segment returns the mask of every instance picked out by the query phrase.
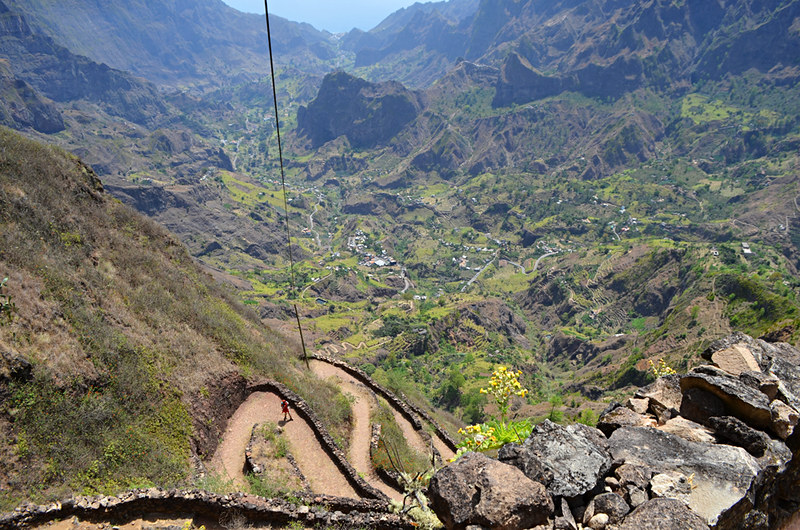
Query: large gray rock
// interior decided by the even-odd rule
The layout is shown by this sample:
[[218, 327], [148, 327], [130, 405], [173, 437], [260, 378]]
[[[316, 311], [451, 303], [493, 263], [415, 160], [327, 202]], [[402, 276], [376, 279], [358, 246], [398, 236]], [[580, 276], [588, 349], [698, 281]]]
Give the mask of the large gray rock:
[[663, 423], [670, 418], [675, 416], [681, 407], [682, 395], [680, 384], [680, 376], [676, 375], [668, 375], [659, 378], [648, 386], [638, 390], [635, 394], [635, 398], [644, 399], [649, 399], [648, 410], [658, 418], [660, 423]]
[[[747, 495], [719, 518], [716, 528], [720, 530], [737, 530], [746, 529], [750, 530], [793, 529], [800, 528], [800, 475], [800, 431], [796, 431], [785, 443], [792, 451], [788, 463], [767, 464], [758, 478], [751, 487]], [[781, 445], [779, 441], [772, 441]]]
[[595, 497], [589, 504], [584, 514], [584, 524], [588, 524], [593, 517], [598, 514], [606, 514], [608, 517], [608, 523], [615, 524], [622, 520], [630, 511], [630, 507], [623, 497], [615, 493], [604, 493]]
[[640, 427], [649, 426], [654, 427], [657, 425], [655, 420], [637, 413], [626, 407], [618, 407], [603, 415], [598, 419], [597, 428], [608, 437], [617, 429], [623, 427]]
[[743, 497], [760, 470], [759, 462], [740, 447], [691, 442], [677, 436], [653, 428], [634, 428], [626, 427], [616, 430], [609, 440], [609, 449], [614, 459], [630, 464], [649, 467], [656, 473], [679, 472], [691, 478], [691, 492], [689, 496], [689, 506], [710, 524], [723, 512]]
[[[800, 350], [786, 343], [770, 343], [763, 340], [753, 338], [741, 332], [736, 332], [714, 342], [701, 354], [704, 358], [711, 359], [716, 352], [735, 346], [749, 350], [757, 361], [761, 371], [765, 374], [775, 376], [780, 380], [778, 392], [778, 398], [787, 403], [796, 409], [800, 411]], [[769, 396], [771, 399], [776, 396]]]
[[709, 424], [714, 430], [717, 436], [722, 442], [741, 447], [754, 456], [759, 457], [763, 456], [768, 448], [770, 443], [770, 438], [762, 432], [752, 428], [737, 418], [729, 416], [722, 416], [709, 418]]
[[521, 470], [530, 478], [545, 485], [552, 495], [570, 498], [582, 495], [594, 489], [600, 480], [610, 468], [612, 461], [605, 438], [600, 431], [580, 424], [576, 424], [565, 427], [546, 420], [535, 428], [523, 444], [508, 444], [501, 448], [498, 456], [500, 461], [513, 465]]
[[429, 494], [432, 509], [448, 529], [465, 529], [472, 524], [487, 528], [507, 530], [527, 528], [545, 523], [554, 511], [553, 502], [542, 484], [529, 479], [518, 469], [489, 458], [482, 454], [470, 452], [437, 472], [430, 481]]
[[764, 394], [725, 372], [712, 366], [702, 366], [696, 368], [681, 378], [680, 384], [683, 392], [693, 389], [697, 389], [712, 394], [721, 400], [725, 404], [726, 413], [721, 415], [728, 415], [737, 417], [752, 427], [763, 430], [771, 427], [772, 421], [772, 416], [768, 397]]
[[700, 516], [695, 513], [684, 503], [678, 500], [666, 498], [657, 498], [649, 501], [638, 507], [625, 518], [622, 524], [618, 526], [618, 530], [673, 530], [677, 529], [686, 530], [708, 530], [708, 526]]

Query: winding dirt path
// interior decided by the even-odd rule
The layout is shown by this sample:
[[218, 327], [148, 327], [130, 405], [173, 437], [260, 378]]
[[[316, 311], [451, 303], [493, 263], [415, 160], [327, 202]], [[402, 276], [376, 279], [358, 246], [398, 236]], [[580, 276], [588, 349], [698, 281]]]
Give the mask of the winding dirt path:
[[370, 456], [370, 445], [371, 431], [370, 412], [376, 405], [374, 396], [364, 385], [349, 374], [335, 366], [318, 360], [311, 360], [311, 369], [318, 377], [326, 379], [333, 377], [344, 391], [355, 397], [355, 402], [352, 407], [354, 419], [354, 426], [351, 433], [348, 459], [353, 466], [365, 479], [369, 484], [378, 489], [393, 499], [402, 501], [403, 497], [402, 493], [385, 482], [375, 473]]
[[434, 447], [436, 448], [445, 464], [451, 459], [455, 457], [455, 453], [436, 433], [432, 433], [431, 435], [433, 442]]
[[238, 488], [246, 490], [248, 485], [244, 475], [244, 453], [250, 438], [253, 425], [261, 422], [272, 421], [284, 427], [284, 433], [289, 441], [290, 451], [295, 458], [300, 469], [309, 481], [313, 492], [353, 498], [360, 498], [345, 476], [321, 446], [312, 429], [298, 414], [294, 413], [294, 421], [283, 423], [280, 405], [280, 396], [270, 392], [254, 392], [246, 399], [229, 420], [223, 439], [207, 467], [225, 477], [230, 477]]

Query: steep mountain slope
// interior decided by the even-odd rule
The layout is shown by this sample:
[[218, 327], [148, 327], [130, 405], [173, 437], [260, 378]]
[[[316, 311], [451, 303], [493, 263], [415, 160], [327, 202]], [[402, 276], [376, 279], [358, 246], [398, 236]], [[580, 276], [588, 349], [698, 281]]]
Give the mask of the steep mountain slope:
[[647, 358], [663, 355], [676, 367], [691, 367], [702, 347], [731, 329], [798, 337], [798, 193], [800, 95], [793, 55], [799, 37], [792, 21], [798, 1], [757, 3], [532, 1], [498, 2], [456, 2], [415, 7], [397, 14], [371, 32], [342, 36], [336, 60], [346, 71], [323, 75], [314, 59], [299, 58], [277, 75], [293, 255], [300, 261], [293, 290], [285, 266], [283, 230], [274, 230], [284, 207], [269, 86], [259, 82], [235, 83], [206, 94], [170, 93], [156, 121], [132, 129], [101, 111], [97, 123], [85, 115], [103, 104], [79, 99], [63, 112], [67, 129], [52, 138], [83, 154], [97, 169], [111, 191], [178, 232], [192, 252], [241, 289], [241, 296], [266, 318], [287, 318], [287, 303], [298, 303], [314, 345], [357, 358], [385, 382], [421, 400], [433, 400], [472, 422], [484, 413], [477, 388], [495, 363], [522, 367], [535, 396], [519, 410], [530, 417], [553, 412], [543, 400], [565, 396], [569, 416], [582, 415], [584, 399], [619, 398], [630, 383], [646, 380]]
[[[741, 73], [750, 68], [768, 73], [773, 67], [789, 68], [794, 65], [799, 42], [797, 32], [792, 25], [798, 9], [796, 2], [739, 2], [722, 4], [693, 1], [679, 3], [657, 0], [634, 3], [543, 0], [505, 0], [501, 2], [483, 0], [469, 19], [455, 20], [433, 11], [392, 19], [392, 24], [376, 28], [350, 45], [356, 56], [356, 66], [370, 66], [361, 72], [373, 80], [396, 79], [415, 87], [429, 86], [453, 66], [457, 57], [494, 66], [504, 65], [507, 72], [498, 82], [498, 105], [523, 102], [568, 90], [576, 90], [592, 97], [617, 97], [621, 92], [643, 86], [659, 87], [680, 86], [690, 79], [718, 79], [728, 72]], [[753, 44], [763, 40], [770, 41], [768, 45]], [[526, 78], [518, 71], [523, 64]]]
[[[207, 129], [191, 130], [198, 125], [189, 117], [190, 113], [220, 115], [226, 120], [237, 119], [228, 102], [200, 101], [187, 94], [174, 94], [166, 98], [149, 82], [71, 53], [30, 27], [26, 17], [12, 11], [5, 11], [4, 46], [0, 53], [4, 58], [6, 96], [2, 101], [7, 124], [44, 133], [37, 138], [53, 141], [77, 154], [103, 176], [109, 189], [121, 199], [158, 220], [183, 239], [195, 255], [208, 254], [219, 248], [230, 254], [277, 255], [284, 244], [278, 235], [264, 223], [239, 223], [237, 211], [231, 211], [228, 189], [217, 172], [233, 172], [236, 156], [229, 158]], [[252, 210], [253, 219], [277, 219], [277, 214], [266, 204], [257, 204]], [[238, 180], [248, 185], [247, 177], [237, 176]], [[39, 94], [49, 95], [54, 101], [49, 101]], [[65, 129], [62, 134], [54, 138], [52, 134]]]
[[52, 39], [35, 31], [29, 26], [27, 18], [0, 2], [0, 13], [4, 22], [0, 27], [0, 35], [3, 39], [2, 56], [15, 76], [29, 84], [40, 93], [57, 102], [71, 102], [77, 100], [88, 100], [98, 104], [110, 115], [122, 117], [138, 124], [154, 124], [157, 118], [166, 111], [163, 100], [153, 85], [129, 74], [92, 61], [57, 45]]
[[[16, 308], [0, 321], [0, 485], [0, 505], [4, 511], [24, 499], [60, 497], [71, 491], [110, 492], [141, 485], [182, 483], [189, 478], [190, 456], [205, 456], [215, 448], [233, 391], [245, 383], [240, 373], [277, 377], [306, 396], [324, 422], [336, 400], [336, 388], [320, 383], [294, 366], [295, 345], [262, 324], [259, 319], [200, 269], [180, 244], [162, 228], [106, 195], [94, 172], [76, 158], [57, 149], [36, 144], [2, 128], [0, 132], [0, 275], [6, 277], [1, 294], [9, 296]], [[340, 414], [332, 432], [347, 425]]]
[[2, 104], [0, 104], [0, 124], [19, 129], [32, 128], [41, 133], [54, 133], [63, 130], [65, 126], [60, 110], [52, 102], [41, 96], [26, 82], [16, 78], [10, 69], [6, 60], [0, 63], [0, 94], [2, 94]]
[[[262, 16], [238, 12], [219, 0], [151, 2], [139, 1], [111, 4], [103, 4], [82, 0], [51, 2], [34, 6], [24, 1], [8, 0], [8, 6], [27, 15], [37, 30], [53, 37], [58, 44], [98, 62], [142, 76], [156, 83], [178, 87], [193, 86], [202, 87], [261, 78], [269, 72], [265, 24]], [[272, 17], [273, 33], [273, 49], [280, 64], [286, 64], [293, 60], [300, 60], [309, 71], [318, 68], [335, 56], [335, 47], [331, 45], [329, 34], [317, 31], [308, 25], [293, 23], [279, 17]]]

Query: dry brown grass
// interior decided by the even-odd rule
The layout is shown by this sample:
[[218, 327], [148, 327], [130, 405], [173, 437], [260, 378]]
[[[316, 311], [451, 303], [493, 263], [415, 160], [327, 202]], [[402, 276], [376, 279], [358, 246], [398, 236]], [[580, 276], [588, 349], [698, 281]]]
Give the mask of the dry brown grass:
[[181, 401], [199, 390], [209, 378], [238, 368], [267, 375], [293, 373], [286, 354], [293, 349], [279, 335], [262, 330], [257, 317], [195, 265], [183, 246], [159, 226], [102, 193], [93, 172], [67, 153], [26, 140], [6, 130], [0, 130], [0, 275], [9, 277], [7, 289], [18, 307], [11, 322], [0, 326], [0, 347], [34, 363], [34, 379], [14, 382], [4, 390], [11, 396], [0, 405], [0, 411], [14, 418], [1, 442], [1, 451], [18, 459], [20, 466], [0, 469], [0, 483], [11, 486], [0, 493], [0, 504], [4, 508], [21, 497], [45, 498], [62, 494], [64, 490], [109, 491], [134, 485], [175, 483], [186, 477], [191, 424]]
[[204, 388], [209, 380], [236, 369], [248, 375], [279, 379], [305, 398], [344, 447], [351, 420], [349, 403], [335, 386], [317, 380], [297, 365], [298, 345], [263, 325], [256, 314], [199, 268], [181, 243], [161, 227], [104, 194], [93, 172], [73, 157], [55, 148], [42, 146], [4, 129], [0, 131], [0, 277], [10, 276], [6, 290], [18, 307], [11, 323], [0, 325], [0, 347], [34, 363], [34, 379], [14, 382], [5, 390], [11, 397], [0, 404], [0, 413], [14, 418], [0, 444], [0, 454], [16, 455], [18, 466], [0, 468], [0, 484], [11, 485], [0, 492], [0, 509], [9, 507], [21, 497], [43, 500], [70, 491], [112, 491], [136, 485], [178, 483], [188, 475], [191, 425], [184, 402]]

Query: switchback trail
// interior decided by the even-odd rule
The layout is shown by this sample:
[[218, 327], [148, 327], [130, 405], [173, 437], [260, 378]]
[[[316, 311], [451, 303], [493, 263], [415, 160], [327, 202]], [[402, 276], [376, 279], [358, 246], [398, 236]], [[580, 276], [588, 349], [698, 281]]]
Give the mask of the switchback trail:
[[[413, 424], [395, 407], [393, 403], [389, 402], [395, 420], [411, 448], [424, 455], [430, 454], [429, 442], [420, 432], [415, 429]], [[320, 359], [313, 359], [312, 369], [318, 376], [323, 377], [335, 376], [341, 381], [351, 381], [359, 384], [363, 384], [355, 377], [340, 367]], [[430, 435], [434, 446], [444, 461], [447, 461], [455, 456], [453, 450], [435, 432]]]
[[314, 492], [345, 497], [356, 498], [360, 497], [321, 445], [310, 425], [301, 418], [299, 414], [293, 413], [294, 421], [283, 423], [280, 404], [281, 399], [277, 394], [270, 392], [254, 392], [246, 399], [229, 420], [221, 442], [209, 464], [208, 468], [223, 477], [229, 477], [234, 480], [235, 486], [241, 490], [246, 491], [248, 486], [244, 473], [244, 460], [245, 450], [249, 442], [253, 426], [258, 423], [272, 421], [284, 428], [284, 434], [289, 442], [289, 449], [297, 462], [300, 469], [309, 481]]
[[311, 369], [318, 377], [326, 379], [333, 377], [342, 390], [354, 396], [353, 410], [354, 424], [351, 434], [348, 458], [351, 464], [358, 472], [362, 474], [367, 482], [393, 499], [402, 501], [403, 494], [399, 491], [383, 481], [375, 472], [370, 456], [371, 423], [370, 416], [372, 408], [376, 406], [375, 397], [363, 384], [339, 368], [327, 363], [317, 360], [311, 360]]

